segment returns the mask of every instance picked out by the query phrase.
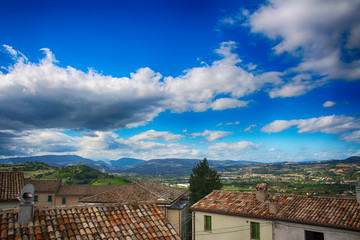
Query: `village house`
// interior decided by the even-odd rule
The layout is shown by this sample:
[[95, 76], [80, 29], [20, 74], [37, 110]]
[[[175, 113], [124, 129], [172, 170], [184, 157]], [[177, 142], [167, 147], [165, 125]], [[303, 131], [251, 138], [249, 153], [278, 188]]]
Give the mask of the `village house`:
[[20, 196], [21, 191], [25, 184], [24, 176], [23, 172], [0, 172], [0, 210], [2, 209], [13, 208], [18, 208], [20, 203], [19, 194]]
[[124, 203], [138, 203], [142, 202], [155, 203], [163, 213], [181, 237], [181, 239], [186, 239], [186, 234], [187, 230], [186, 227], [188, 211], [188, 198], [185, 190], [176, 189], [171, 187], [149, 181], [144, 181], [142, 182], [136, 182], [126, 185], [119, 186], [118, 188], [105, 192], [80, 200], [83, 204]]
[[54, 207], [55, 205], [55, 196], [59, 189], [61, 185], [61, 180], [25, 180], [25, 184], [30, 184], [29, 183], [33, 185], [35, 189], [34, 198], [34, 203], [39, 207]]
[[35, 209], [32, 220], [27, 223], [19, 225], [18, 220], [20, 217], [17, 212], [11, 211], [0, 211], [1, 227], [1, 232], [0, 239], [4, 240], [23, 239], [21, 240], [42, 239], [53, 239], [74, 240], [89, 239], [87, 240], [102, 239], [111, 239], [115, 240], [124, 239], [128, 240], [135, 239], [141, 240], [142, 239], [181, 240], [172, 226], [164, 216], [162, 212], [156, 204], [144, 204], [123, 204], [80, 206], [48, 209], [42, 208]]
[[237, 239], [286, 240], [360, 240], [360, 204], [354, 199], [302, 196], [291, 194], [272, 194], [267, 191], [267, 185], [262, 184], [257, 187], [257, 192], [224, 191], [218, 190], [214, 191], [202, 199], [191, 207], [193, 214], [193, 240], [201, 240], [224, 239], [228, 240]]
[[[100, 193], [115, 189], [119, 187], [119, 185], [61, 185], [55, 195], [55, 206], [71, 206], [78, 205], [80, 200]], [[36, 192], [36, 187], [35, 190]]]

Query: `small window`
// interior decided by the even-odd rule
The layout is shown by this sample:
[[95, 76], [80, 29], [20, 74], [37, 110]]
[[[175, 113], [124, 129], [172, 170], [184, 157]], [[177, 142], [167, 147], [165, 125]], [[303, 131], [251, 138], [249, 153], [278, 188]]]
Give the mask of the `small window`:
[[205, 226], [204, 225], [205, 231], [211, 231], [212, 229], [211, 216], [204, 216]]
[[66, 204], [66, 198], [62, 198], [62, 204]]
[[34, 195], [34, 202], [38, 202], [38, 195]]
[[324, 240], [324, 234], [322, 232], [306, 231], [305, 232], [305, 240]]
[[260, 240], [260, 223], [255, 222], [251, 222], [251, 239], [254, 240]]
[[52, 195], [48, 195], [48, 202], [52, 202]]

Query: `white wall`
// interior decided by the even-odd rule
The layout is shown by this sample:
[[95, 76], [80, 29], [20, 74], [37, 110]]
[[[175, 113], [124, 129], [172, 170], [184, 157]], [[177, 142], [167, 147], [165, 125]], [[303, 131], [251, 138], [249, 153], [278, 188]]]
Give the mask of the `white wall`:
[[332, 228], [321, 227], [317, 226], [300, 224], [291, 223], [287, 222], [275, 221], [274, 225], [275, 239], [278, 240], [305, 240], [305, 230], [311, 231], [320, 232], [324, 233], [324, 240], [360, 240], [360, 232], [349, 231], [336, 229]]
[[[193, 230], [193, 240], [222, 240], [220, 239], [228, 240], [250, 240], [250, 222], [256, 222], [260, 223], [260, 240], [273, 240], [272, 235], [272, 222], [265, 220], [226, 215], [221, 214], [198, 212], [193, 212], [193, 227], [196, 226]], [[204, 231], [204, 215], [211, 216], [212, 220], [212, 231]]]

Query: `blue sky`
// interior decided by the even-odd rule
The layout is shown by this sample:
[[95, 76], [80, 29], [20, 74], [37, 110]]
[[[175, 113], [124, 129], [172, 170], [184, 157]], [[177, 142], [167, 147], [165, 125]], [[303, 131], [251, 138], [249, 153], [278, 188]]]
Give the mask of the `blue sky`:
[[113, 160], [125, 157], [145, 159], [162, 158], [197, 158], [263, 161], [267, 162], [336, 159], [360, 155], [360, 27], [360, 2], [351, 0], [261, 1], [176, 1], [34, 1], [0, 0], [0, 19], [1, 23], [0, 44], [0, 158], [54, 154], [74, 154], [96, 160]]

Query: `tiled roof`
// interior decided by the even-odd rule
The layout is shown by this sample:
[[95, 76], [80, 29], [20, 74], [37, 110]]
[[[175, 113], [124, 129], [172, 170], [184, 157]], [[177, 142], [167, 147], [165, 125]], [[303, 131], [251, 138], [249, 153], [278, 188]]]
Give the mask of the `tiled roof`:
[[25, 182], [26, 184], [30, 183], [33, 184], [35, 188], [35, 192], [49, 192], [54, 193], [57, 191], [61, 184], [61, 180], [26, 180]]
[[119, 187], [119, 185], [61, 185], [56, 195], [61, 196], [90, 196], [114, 189]]
[[[360, 231], [360, 204], [354, 199], [331, 198], [323, 197], [315, 197], [284, 194], [269, 194], [269, 198], [263, 202], [257, 201], [255, 193], [234, 191], [214, 191], [191, 207], [191, 211], [198, 211], [209, 212], [246, 217], [269, 219], [314, 225]], [[277, 213], [270, 213], [269, 207], [274, 202], [278, 203], [278, 209]]]
[[22, 189], [24, 186], [24, 176], [23, 172], [0, 172], [0, 202], [4, 202], [5, 201], [7, 202], [20, 201], [16, 198], [20, 195]]
[[90, 197], [82, 199], [81, 202], [96, 203], [116, 203], [114, 202], [123, 203], [149, 202], [154, 202], [158, 204], [170, 204], [186, 193], [186, 191], [174, 188], [160, 184], [154, 183], [150, 181], [144, 181], [142, 182], [134, 182], [130, 184], [126, 185], [119, 186], [118, 188]]
[[93, 206], [51, 209], [36, 209], [34, 213], [34, 219], [30, 223], [18, 225], [18, 214], [13, 212], [5, 212], [0, 214], [1, 226], [1, 240], [26, 239], [34, 239], [39, 240], [44, 239], [53, 239], [76, 240], [86, 239], [90, 240], [99, 239], [124, 239], [129, 240], [140, 239], [162, 239], [160, 240], [180, 239], [175, 230], [164, 217], [159, 208], [154, 204], [119, 205], [98, 206]]

